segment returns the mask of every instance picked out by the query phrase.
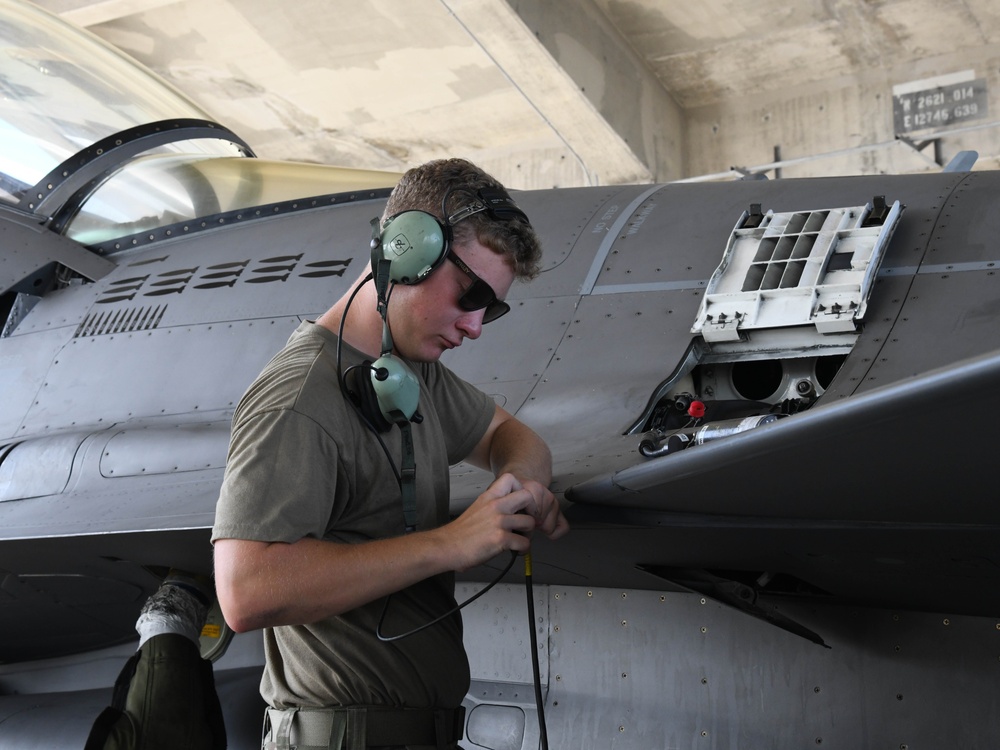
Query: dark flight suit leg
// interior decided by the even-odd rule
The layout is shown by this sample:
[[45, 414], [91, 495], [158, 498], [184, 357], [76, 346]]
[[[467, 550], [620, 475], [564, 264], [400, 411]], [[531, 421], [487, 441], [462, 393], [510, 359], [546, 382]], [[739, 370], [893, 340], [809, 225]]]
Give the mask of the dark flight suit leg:
[[84, 750], [222, 750], [226, 747], [226, 737], [221, 708], [215, 688], [211, 663], [201, 658], [198, 647], [186, 637], [175, 634], [162, 634], [149, 639], [127, 663], [116, 683], [113, 703], [97, 718]]

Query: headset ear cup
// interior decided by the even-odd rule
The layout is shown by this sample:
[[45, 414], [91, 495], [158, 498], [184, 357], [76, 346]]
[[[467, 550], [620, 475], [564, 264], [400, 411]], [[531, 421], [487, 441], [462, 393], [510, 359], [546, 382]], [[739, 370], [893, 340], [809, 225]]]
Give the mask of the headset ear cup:
[[377, 398], [378, 406], [386, 420], [393, 422], [408, 421], [416, 414], [420, 392], [419, 382], [409, 367], [396, 357], [386, 354], [381, 357], [372, 364], [370, 372], [370, 379]]
[[388, 432], [393, 425], [385, 419], [379, 406], [378, 399], [369, 375], [372, 364], [371, 360], [365, 360], [362, 366], [351, 368], [344, 377], [345, 384], [350, 398], [375, 430], [380, 433]]
[[450, 239], [448, 231], [435, 216], [424, 211], [408, 210], [395, 215], [387, 221], [381, 232], [381, 251], [383, 258], [390, 261], [389, 280], [395, 283], [410, 284], [419, 283], [444, 260]]

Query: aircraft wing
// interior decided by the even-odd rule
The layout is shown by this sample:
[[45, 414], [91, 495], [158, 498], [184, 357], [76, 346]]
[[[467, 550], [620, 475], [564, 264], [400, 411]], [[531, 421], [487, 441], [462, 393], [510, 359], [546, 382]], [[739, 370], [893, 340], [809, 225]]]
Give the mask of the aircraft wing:
[[[68, 434], [8, 446], [0, 463], [0, 581], [5, 606], [0, 614], [0, 663], [42, 658], [98, 648], [133, 639], [136, 611], [167, 569], [174, 566], [192, 570], [211, 570], [210, 530], [225, 458], [226, 430], [190, 425], [167, 429], [108, 430], [84, 437]], [[201, 459], [201, 467], [179, 463], [179, 443]], [[69, 484], [65, 492], [53, 487]], [[18, 498], [19, 493], [39, 496]]]
[[576, 485], [567, 494], [574, 502], [592, 506], [774, 518], [833, 519], [863, 523], [1000, 523], [1000, 505], [982, 504], [979, 480], [989, 467], [996, 430], [993, 407], [1000, 404], [1000, 352], [994, 352], [969, 361], [823, 406], [755, 429], [658, 458]]
[[922, 610], [993, 614], [1000, 605], [1000, 568], [992, 561], [1000, 534], [1000, 509], [993, 494], [995, 414], [1000, 402], [1000, 352], [994, 352], [851, 398], [846, 398], [753, 430], [650, 460], [638, 459], [633, 465], [574, 485], [565, 494], [574, 504], [568, 515], [587, 538], [601, 529], [601, 561], [611, 567], [615, 557], [688, 589], [691, 569], [712, 571], [728, 580], [749, 582], [758, 593], [803, 594], [849, 602], [872, 602]]

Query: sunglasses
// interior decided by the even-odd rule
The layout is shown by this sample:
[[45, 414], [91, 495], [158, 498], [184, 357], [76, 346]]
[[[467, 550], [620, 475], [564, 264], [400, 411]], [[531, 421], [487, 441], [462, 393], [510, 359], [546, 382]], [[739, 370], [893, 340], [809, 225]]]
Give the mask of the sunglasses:
[[451, 250], [445, 255], [473, 282], [459, 297], [458, 303], [461, 309], [470, 312], [486, 308], [482, 319], [484, 324], [491, 322], [503, 316], [510, 310], [510, 306], [504, 301], [497, 299], [495, 292], [489, 284], [476, 275], [466, 263]]

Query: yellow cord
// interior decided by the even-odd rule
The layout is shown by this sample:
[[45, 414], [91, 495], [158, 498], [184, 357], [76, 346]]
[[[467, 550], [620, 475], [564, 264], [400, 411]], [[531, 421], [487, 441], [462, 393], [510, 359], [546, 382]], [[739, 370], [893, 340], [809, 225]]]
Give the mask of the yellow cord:
[[525, 572], [525, 576], [532, 576], [532, 562], [531, 555], [530, 551], [525, 554], [524, 558]]

